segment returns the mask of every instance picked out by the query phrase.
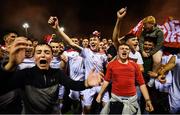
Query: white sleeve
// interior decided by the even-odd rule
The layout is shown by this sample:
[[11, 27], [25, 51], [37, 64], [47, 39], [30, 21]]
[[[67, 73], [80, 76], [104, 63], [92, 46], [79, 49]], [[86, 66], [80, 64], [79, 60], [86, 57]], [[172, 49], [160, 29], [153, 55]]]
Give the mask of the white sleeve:
[[82, 55], [80, 56], [84, 58], [87, 57], [88, 52], [88, 48], [82, 48], [81, 53], [80, 55]]
[[144, 64], [141, 54], [138, 52], [137, 51], [138, 61], [137, 59], [137, 64]]

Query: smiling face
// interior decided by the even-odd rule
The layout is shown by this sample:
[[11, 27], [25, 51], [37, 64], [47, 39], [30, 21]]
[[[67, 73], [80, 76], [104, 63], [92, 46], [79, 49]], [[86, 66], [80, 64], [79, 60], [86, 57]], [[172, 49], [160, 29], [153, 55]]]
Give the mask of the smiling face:
[[90, 48], [92, 51], [98, 51], [99, 47], [99, 42], [100, 42], [98, 37], [91, 37], [90, 40], [90, 44], [89, 42]]
[[148, 52], [149, 54], [150, 50], [151, 52], [154, 47], [154, 43], [150, 41], [145, 41], [144, 44], [144, 50], [147, 54]]
[[50, 63], [52, 59], [53, 55], [52, 54], [52, 49], [50, 48], [51, 47], [45, 44], [41, 45], [37, 45], [35, 49], [34, 58], [35, 62], [38, 68], [39, 67], [41, 69], [47, 69], [45, 70], [49, 69]]
[[57, 42], [51, 42], [50, 45], [52, 48], [53, 52], [53, 56], [58, 57], [59, 56], [60, 48], [59, 43]]
[[129, 55], [130, 49], [128, 45], [122, 44], [124, 45], [120, 45], [118, 49], [118, 53], [117, 51], [118, 56], [121, 61], [126, 61], [128, 59]]
[[33, 56], [34, 50], [33, 44], [32, 41], [28, 40], [27, 42], [27, 46], [25, 54], [26, 58], [31, 58]]

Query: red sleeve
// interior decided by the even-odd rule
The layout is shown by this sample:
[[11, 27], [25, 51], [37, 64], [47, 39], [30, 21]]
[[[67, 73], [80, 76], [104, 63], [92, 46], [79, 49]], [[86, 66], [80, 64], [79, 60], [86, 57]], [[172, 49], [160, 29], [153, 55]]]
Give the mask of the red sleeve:
[[138, 64], [134, 63], [136, 70], [136, 78], [135, 76], [136, 80], [136, 81], [139, 85], [140, 86], [144, 84], [145, 84], [145, 82], [141, 71], [140, 70], [140, 66], [139, 68]]
[[107, 67], [106, 74], [105, 75], [105, 79], [104, 77], [105, 81], [106, 81], [110, 82], [112, 74], [111, 65], [113, 64], [109, 63]]

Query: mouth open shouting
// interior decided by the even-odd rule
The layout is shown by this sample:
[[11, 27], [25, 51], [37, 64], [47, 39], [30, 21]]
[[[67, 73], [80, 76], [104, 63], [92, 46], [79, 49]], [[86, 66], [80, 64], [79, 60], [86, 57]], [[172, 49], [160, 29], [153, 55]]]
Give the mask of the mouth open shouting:
[[36, 65], [41, 69], [48, 69], [49, 67], [48, 61], [45, 59], [40, 59], [38, 64]]
[[41, 65], [46, 64], [47, 64], [47, 61], [45, 60], [40, 60], [40, 64], [43, 64]]
[[96, 45], [95, 44], [91, 44], [90, 47], [92, 51], [96, 51], [97, 49]]

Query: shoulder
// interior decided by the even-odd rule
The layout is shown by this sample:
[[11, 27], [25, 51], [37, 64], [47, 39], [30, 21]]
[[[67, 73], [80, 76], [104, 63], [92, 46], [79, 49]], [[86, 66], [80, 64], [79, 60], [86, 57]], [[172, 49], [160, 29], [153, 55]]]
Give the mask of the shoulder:
[[162, 29], [158, 28], [160, 27], [155, 27], [154, 30], [156, 33], [163, 33]]
[[92, 51], [88, 48], [84, 48], [81, 50], [81, 54], [84, 55], [90, 55]]
[[137, 63], [132, 60], [129, 60], [129, 64], [134, 65], [132, 66], [137, 67], [139, 65]]
[[118, 61], [119, 60], [114, 60], [110, 62], [109, 61], [108, 66], [110, 66], [117, 65]]

